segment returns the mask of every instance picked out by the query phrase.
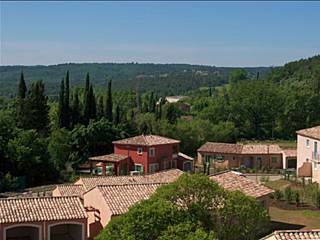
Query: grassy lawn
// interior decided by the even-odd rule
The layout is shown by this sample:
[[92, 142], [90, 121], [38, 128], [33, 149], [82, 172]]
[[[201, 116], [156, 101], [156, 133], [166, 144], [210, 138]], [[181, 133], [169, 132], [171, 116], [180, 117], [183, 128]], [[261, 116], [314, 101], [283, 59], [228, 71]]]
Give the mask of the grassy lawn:
[[273, 222], [272, 226], [273, 230], [282, 230], [286, 228], [289, 229], [319, 229], [320, 227], [320, 211], [304, 210], [285, 210], [274, 207], [270, 207], [269, 212], [272, 222]]
[[286, 187], [291, 185], [291, 182], [286, 180], [280, 179], [282, 180], [280, 180], [265, 182], [264, 185], [274, 190], [284, 190]]

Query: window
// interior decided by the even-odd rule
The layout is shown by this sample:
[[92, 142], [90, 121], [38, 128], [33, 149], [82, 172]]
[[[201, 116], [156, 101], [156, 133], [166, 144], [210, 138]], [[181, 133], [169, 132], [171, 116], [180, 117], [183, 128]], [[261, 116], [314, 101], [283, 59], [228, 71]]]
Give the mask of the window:
[[236, 160], [236, 157], [234, 155], [232, 159], [235, 160]]
[[205, 163], [210, 163], [211, 159], [211, 156], [209, 155], [205, 155], [205, 158], [204, 156]]
[[140, 155], [142, 155], [143, 149], [142, 151], [142, 147], [138, 147], [137, 149], [137, 153]]
[[136, 171], [140, 171], [138, 172], [143, 173], [143, 165], [141, 164], [135, 164], [134, 166], [134, 170]]
[[306, 139], [306, 146], [309, 147], [310, 147], [310, 140], [308, 139]]
[[170, 167], [170, 161], [168, 160], [164, 160], [163, 163], [163, 169], [169, 169]]
[[100, 175], [102, 174], [102, 167], [97, 167], [96, 170], [97, 170], [97, 174]]
[[159, 164], [157, 163], [152, 163], [154, 164], [149, 164], [149, 172], [152, 173], [153, 173], [159, 170]]
[[271, 160], [272, 163], [277, 163], [277, 159], [278, 161], [277, 157], [272, 157]]
[[154, 157], [155, 155], [155, 148], [153, 147], [151, 148], [149, 148], [149, 155], [150, 157]]

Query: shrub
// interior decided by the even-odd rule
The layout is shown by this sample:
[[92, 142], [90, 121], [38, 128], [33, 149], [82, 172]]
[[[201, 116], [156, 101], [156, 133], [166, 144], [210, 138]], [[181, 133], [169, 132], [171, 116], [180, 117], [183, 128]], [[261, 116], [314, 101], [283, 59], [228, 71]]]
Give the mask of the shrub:
[[312, 198], [313, 203], [315, 207], [320, 208], [320, 190], [316, 190], [318, 191], [314, 191]]
[[283, 194], [280, 190], [276, 190], [273, 194], [273, 197], [277, 200], [281, 200], [283, 198]]
[[292, 187], [287, 187], [284, 192], [284, 196], [285, 200], [289, 203], [291, 203], [293, 199], [293, 192], [291, 188]]
[[296, 206], [298, 207], [300, 203], [300, 195], [298, 191], [296, 191], [295, 194], [295, 198]]

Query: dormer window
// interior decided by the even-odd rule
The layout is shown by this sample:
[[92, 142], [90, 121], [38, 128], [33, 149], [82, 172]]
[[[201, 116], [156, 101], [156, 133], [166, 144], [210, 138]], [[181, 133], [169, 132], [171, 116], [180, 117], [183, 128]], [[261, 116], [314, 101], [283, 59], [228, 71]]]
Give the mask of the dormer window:
[[143, 152], [142, 147], [138, 147], [137, 149], [137, 153], [140, 155], [142, 155]]

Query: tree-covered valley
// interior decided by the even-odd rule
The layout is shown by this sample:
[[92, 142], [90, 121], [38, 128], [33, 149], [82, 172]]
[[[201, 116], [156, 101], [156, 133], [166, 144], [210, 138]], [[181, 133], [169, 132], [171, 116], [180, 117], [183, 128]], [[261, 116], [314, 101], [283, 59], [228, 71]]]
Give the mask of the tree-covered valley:
[[[0, 132], [0, 174], [1, 180], [0, 191], [5, 191], [48, 183], [69, 181], [74, 178], [74, 173], [66, 170], [70, 165], [74, 169], [80, 164], [85, 162], [89, 156], [112, 152], [112, 141], [126, 137], [149, 133], [167, 136], [181, 140], [181, 151], [195, 157], [197, 147], [207, 141], [236, 142], [240, 140], [295, 139], [296, 130], [320, 124], [320, 55], [311, 58], [289, 63], [281, 67], [270, 69], [253, 69], [243, 68], [218, 70], [212, 67], [199, 66], [195, 71], [191, 65], [143, 65], [129, 64], [128, 69], [138, 67], [134, 70], [127, 70], [127, 77], [121, 73], [121, 78], [117, 76], [117, 68], [111, 65], [108, 71], [100, 69], [99, 74], [91, 69], [86, 69], [84, 65], [74, 65], [83, 69], [77, 72], [73, 65], [55, 66], [59, 69], [53, 74], [45, 67], [1, 67]], [[165, 95], [188, 94], [189, 98], [174, 104], [165, 103]], [[189, 111], [181, 109], [181, 103], [191, 106]], [[161, 74], [166, 80], [160, 79]]]

